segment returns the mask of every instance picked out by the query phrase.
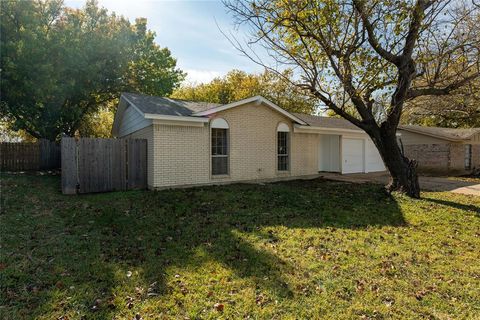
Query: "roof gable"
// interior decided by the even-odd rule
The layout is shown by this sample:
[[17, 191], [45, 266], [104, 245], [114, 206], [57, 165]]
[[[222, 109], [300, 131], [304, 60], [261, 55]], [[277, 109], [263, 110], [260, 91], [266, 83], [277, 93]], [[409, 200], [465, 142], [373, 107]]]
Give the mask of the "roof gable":
[[267, 99], [261, 96], [255, 96], [241, 100], [231, 103], [223, 105], [216, 106], [216, 107], [194, 113], [193, 116], [208, 116], [216, 113], [247, 104], [252, 103], [263, 104], [271, 108], [276, 111], [295, 122], [303, 125], [307, 125], [307, 123], [295, 115], [283, 109]]

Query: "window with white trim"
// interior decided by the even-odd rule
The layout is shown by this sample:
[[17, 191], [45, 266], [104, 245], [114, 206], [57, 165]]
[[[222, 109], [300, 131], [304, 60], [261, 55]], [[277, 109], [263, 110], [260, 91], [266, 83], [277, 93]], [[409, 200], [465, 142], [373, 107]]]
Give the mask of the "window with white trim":
[[289, 130], [290, 132], [288, 125], [284, 124], [285, 123], [280, 123], [277, 128], [277, 171], [289, 171]]
[[212, 175], [225, 175], [229, 174], [229, 147], [228, 130], [229, 130], [228, 123], [224, 119], [218, 118], [212, 121], [211, 126], [211, 141]]

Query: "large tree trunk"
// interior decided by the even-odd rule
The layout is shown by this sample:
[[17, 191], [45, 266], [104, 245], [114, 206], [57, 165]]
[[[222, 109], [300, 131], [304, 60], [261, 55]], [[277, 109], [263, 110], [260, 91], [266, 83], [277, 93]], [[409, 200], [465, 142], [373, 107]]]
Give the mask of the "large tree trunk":
[[420, 198], [420, 190], [417, 172], [416, 170], [417, 164], [415, 160], [411, 160], [404, 156], [398, 144], [396, 137], [396, 130], [386, 130], [385, 128], [381, 128], [376, 134], [372, 135], [372, 139], [377, 147], [386, 167], [388, 170], [391, 176], [390, 182], [386, 187], [389, 192], [396, 191], [404, 193], [413, 198]]

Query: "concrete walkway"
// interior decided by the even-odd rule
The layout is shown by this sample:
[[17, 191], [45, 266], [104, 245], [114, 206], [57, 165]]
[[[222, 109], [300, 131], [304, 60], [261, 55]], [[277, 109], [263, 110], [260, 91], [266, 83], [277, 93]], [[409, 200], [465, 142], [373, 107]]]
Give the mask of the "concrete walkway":
[[[420, 186], [422, 190], [433, 191], [447, 191], [464, 194], [480, 196], [480, 182], [465, 181], [444, 177], [436, 177], [420, 176], [419, 179]], [[388, 174], [384, 173], [350, 174], [344, 174], [344, 175], [337, 173], [321, 172], [320, 176], [324, 178], [332, 180], [359, 183], [368, 183], [366, 182], [384, 184], [388, 183], [389, 178]]]

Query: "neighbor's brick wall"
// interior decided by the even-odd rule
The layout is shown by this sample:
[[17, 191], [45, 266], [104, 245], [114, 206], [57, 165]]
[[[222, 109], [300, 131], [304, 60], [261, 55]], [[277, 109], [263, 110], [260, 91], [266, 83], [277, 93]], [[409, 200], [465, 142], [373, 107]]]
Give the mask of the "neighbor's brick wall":
[[[419, 171], [460, 174], [466, 172], [464, 167], [465, 163], [465, 145], [458, 143], [450, 143], [446, 144], [426, 144], [404, 145], [405, 155], [410, 158], [418, 160], [419, 167]], [[472, 144], [472, 165], [478, 169], [480, 166], [480, 144]]]
[[[230, 174], [226, 177], [211, 177], [210, 138], [210, 129], [208, 125], [204, 127], [175, 126], [169, 125], [154, 125], [154, 187], [161, 187], [179, 185], [204, 184], [217, 182], [267, 179], [290, 176], [312, 175], [318, 173], [318, 135], [312, 134], [295, 134], [290, 120], [267, 106], [261, 105], [249, 104], [220, 112], [214, 116], [222, 118], [229, 122], [230, 160]], [[290, 172], [277, 172], [277, 127], [280, 122], [284, 122], [290, 126]]]
[[450, 145], [449, 143], [450, 149], [450, 156], [449, 171], [461, 173], [465, 171], [465, 145], [457, 143], [451, 143]]
[[413, 145], [404, 145], [405, 155], [409, 158], [414, 159], [418, 161], [418, 166], [420, 170], [433, 171], [448, 171], [449, 165], [450, 149], [448, 144], [415, 144]]

